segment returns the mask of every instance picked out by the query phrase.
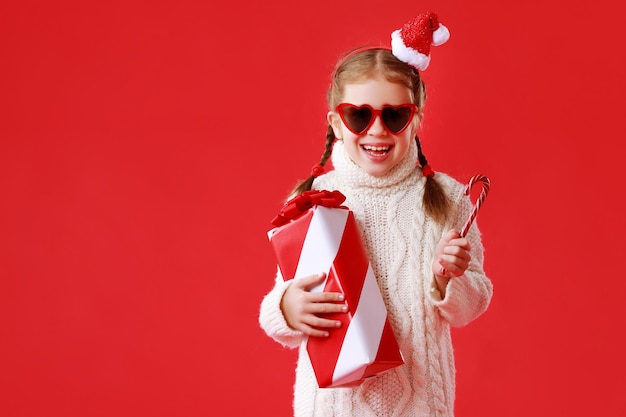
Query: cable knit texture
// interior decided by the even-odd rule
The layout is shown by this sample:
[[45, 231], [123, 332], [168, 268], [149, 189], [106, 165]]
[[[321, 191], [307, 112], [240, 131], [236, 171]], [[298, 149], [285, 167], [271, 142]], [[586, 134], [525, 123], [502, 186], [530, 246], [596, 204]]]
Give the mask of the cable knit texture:
[[[422, 203], [425, 181], [420, 169], [416, 168], [417, 148], [414, 142], [404, 159], [383, 177], [372, 177], [350, 160], [340, 140], [334, 144], [332, 160], [335, 169], [315, 180], [313, 189], [339, 190], [347, 197], [345, 205], [353, 211], [375, 275], [388, 311], [388, 315], [405, 360], [405, 364], [368, 379], [358, 387], [319, 389], [306, 350], [300, 348], [296, 374], [294, 401], [295, 417], [314, 416], [385, 416], [440, 417], [453, 415], [455, 372], [450, 326], [463, 326], [482, 314], [488, 306], [492, 295], [492, 284], [483, 272], [483, 249], [476, 224], [471, 227], [467, 237], [472, 247], [472, 259], [469, 268], [463, 276], [450, 280], [443, 300], [435, 288], [431, 267], [435, 247], [445, 232], [452, 228], [460, 230], [472, 208], [472, 203], [463, 193], [463, 185], [445, 174], [437, 173], [436, 178], [443, 186], [454, 204], [449, 223], [442, 227], [424, 214]], [[262, 301], [259, 322], [266, 333], [282, 345], [292, 348], [301, 346], [304, 336], [287, 325], [280, 309], [280, 302], [289, 283], [277, 274], [275, 285]]]

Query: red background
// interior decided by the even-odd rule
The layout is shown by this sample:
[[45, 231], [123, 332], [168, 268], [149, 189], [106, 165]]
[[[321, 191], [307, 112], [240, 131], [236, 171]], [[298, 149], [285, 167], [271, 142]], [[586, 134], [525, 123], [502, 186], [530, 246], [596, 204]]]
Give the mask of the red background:
[[496, 288], [489, 311], [469, 327], [453, 330], [458, 372], [457, 416], [623, 415], [625, 362], [621, 334], [625, 325], [623, 245], [626, 230], [623, 212], [624, 33], [616, 1], [583, 2], [415, 1], [348, 1], [285, 2], [123, 1], [3, 1], [0, 10], [0, 412], [4, 416], [207, 416], [225, 409], [224, 415], [249, 416], [268, 409], [278, 416], [290, 415], [295, 352], [285, 350], [264, 335], [257, 323], [259, 303], [273, 283], [274, 258], [264, 233], [295, 180], [307, 175], [323, 150], [326, 83], [331, 66], [344, 50], [367, 42], [386, 42], [390, 33], [419, 11], [434, 9], [452, 32], [450, 43], [434, 49], [431, 67], [424, 73], [429, 95], [422, 141], [431, 165], [464, 181], [479, 171], [491, 177], [492, 190], [478, 219], [486, 248], [486, 269]]

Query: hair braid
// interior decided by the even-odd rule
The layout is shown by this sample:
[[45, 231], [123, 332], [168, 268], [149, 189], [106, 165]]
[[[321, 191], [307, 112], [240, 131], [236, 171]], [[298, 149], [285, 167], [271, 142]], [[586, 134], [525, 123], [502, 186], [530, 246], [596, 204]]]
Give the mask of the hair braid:
[[[321, 166], [325, 166], [332, 153], [333, 145], [336, 138], [332, 127], [328, 125], [326, 136], [325, 148], [319, 163]], [[296, 186], [292, 192], [291, 191], [291, 196], [294, 196], [310, 190], [313, 184], [315, 177], [312, 175], [306, 179]]]
[[427, 159], [423, 153], [421, 147], [421, 143], [418, 136], [416, 136], [415, 139], [417, 145], [418, 153], [418, 160], [421, 167], [425, 167], [428, 163]]
[[325, 166], [326, 162], [330, 157], [332, 153], [333, 145], [336, 138], [333, 129], [329, 123], [327, 129], [325, 146], [325, 150], [320, 161], [320, 165]]
[[[426, 179], [424, 194], [422, 202], [423, 208], [427, 214], [434, 218], [436, 222], [441, 224], [445, 223], [448, 213], [450, 205], [450, 202], [440, 183], [432, 176], [427, 176]], [[425, 167], [428, 163], [427, 159], [422, 151], [421, 144], [419, 138], [415, 137], [418, 153], [418, 160], [421, 167]]]

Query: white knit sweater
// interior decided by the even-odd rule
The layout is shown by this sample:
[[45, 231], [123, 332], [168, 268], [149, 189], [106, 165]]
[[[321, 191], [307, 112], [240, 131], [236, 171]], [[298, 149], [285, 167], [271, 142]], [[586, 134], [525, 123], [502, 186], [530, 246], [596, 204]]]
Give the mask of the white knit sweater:
[[[472, 208], [470, 200], [462, 194], [464, 186], [445, 174], [437, 173], [436, 177], [451, 198], [455, 208], [447, 225], [443, 228], [430, 219], [421, 208], [425, 181], [420, 169], [416, 168], [417, 150], [414, 142], [404, 160], [383, 177], [371, 177], [349, 159], [342, 142], [338, 141], [334, 146], [332, 157], [334, 170], [316, 179], [313, 189], [340, 190], [347, 198], [345, 204], [353, 211], [388, 311], [389, 319], [403, 354], [405, 364], [368, 379], [360, 386], [353, 388], [318, 388], [306, 349], [299, 349], [294, 398], [294, 413], [295, 417], [314, 416], [376, 416], [453, 417], [455, 386], [455, 369], [449, 326], [464, 326], [485, 311], [492, 297], [492, 284], [483, 272], [483, 250], [477, 225], [471, 227], [467, 237], [471, 245], [472, 262], [463, 276], [449, 280], [444, 300], [435, 289], [431, 267], [435, 247], [444, 233], [452, 228], [460, 230]], [[304, 338], [301, 332], [291, 329], [286, 323], [280, 308], [281, 299], [290, 281], [285, 282], [278, 274], [274, 287], [263, 299], [259, 319], [261, 326], [268, 335], [283, 345], [292, 348], [300, 346]]]

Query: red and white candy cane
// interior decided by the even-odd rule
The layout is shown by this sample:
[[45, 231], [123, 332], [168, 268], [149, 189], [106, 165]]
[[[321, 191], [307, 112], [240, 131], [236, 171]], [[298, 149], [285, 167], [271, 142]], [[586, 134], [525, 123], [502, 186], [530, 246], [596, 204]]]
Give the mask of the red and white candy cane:
[[483, 175], [479, 174], [472, 177], [469, 182], [465, 187], [464, 194], [469, 196], [471, 190], [473, 186], [482, 181], [482, 190], [478, 198], [468, 219], [462, 229], [460, 233], [460, 237], [465, 237], [470, 227], [474, 221], [477, 216], [478, 212], [485, 200], [490, 188], [490, 182], [489, 178]]

